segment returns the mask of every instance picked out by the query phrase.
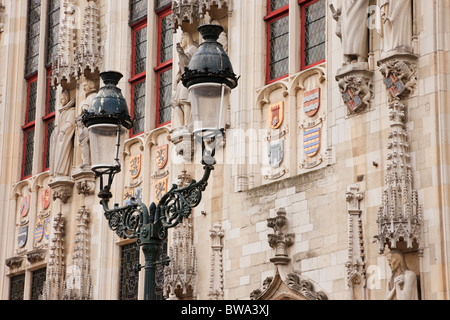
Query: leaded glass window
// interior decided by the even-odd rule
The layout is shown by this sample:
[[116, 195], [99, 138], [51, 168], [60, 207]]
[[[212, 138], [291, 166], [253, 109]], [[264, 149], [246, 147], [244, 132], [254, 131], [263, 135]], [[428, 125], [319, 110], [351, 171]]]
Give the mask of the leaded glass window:
[[35, 132], [34, 128], [24, 132], [25, 137], [24, 156], [23, 174], [23, 178], [26, 178], [32, 175], [33, 164], [34, 144], [34, 140]]
[[170, 100], [171, 102], [172, 82], [172, 69], [164, 71], [159, 74], [159, 81], [158, 104], [158, 125], [162, 125], [165, 124], [171, 120], [171, 107]]
[[324, 60], [325, 58], [325, 40], [326, 6], [325, 0], [320, 0], [304, 6], [303, 11], [304, 23], [303, 27], [304, 45], [304, 52], [302, 64], [303, 68], [313, 65]]
[[130, 24], [133, 24], [141, 20], [147, 16], [148, 6], [148, 0], [130, 0]]
[[25, 273], [21, 275], [15, 276], [10, 278], [9, 301], [10, 300], [23, 300], [24, 298], [25, 277]]
[[146, 25], [134, 31], [134, 41], [133, 52], [134, 70], [133, 75], [137, 75], [145, 71], [146, 67], [147, 49], [147, 27]]
[[289, 18], [290, 17], [286, 16], [277, 20], [276, 20], [270, 24], [270, 30], [269, 53], [270, 57], [269, 66], [269, 81], [275, 80], [288, 74], [289, 60]]
[[39, 58], [39, 48], [40, 26], [41, 2], [40, 0], [29, 0], [28, 3], [27, 30], [27, 42], [25, 70], [25, 75], [27, 76], [35, 72], [37, 72], [38, 68]]
[[160, 37], [161, 41], [160, 46], [160, 63], [163, 63], [172, 59], [173, 57], [173, 36], [172, 19], [172, 15], [167, 15], [161, 19], [161, 26]]
[[58, 44], [59, 35], [60, 11], [60, 0], [49, 0], [48, 9], [48, 18], [47, 41], [47, 64], [51, 64], [53, 59], [57, 56]]
[[289, 0], [269, 0], [270, 2], [270, 11], [272, 12], [284, 7], [285, 6], [287, 6], [289, 4]]
[[45, 279], [46, 281], [46, 268], [45, 268], [34, 271], [32, 274], [31, 295], [31, 300], [39, 300], [39, 296], [42, 295]]
[[137, 268], [136, 268], [139, 264], [139, 260], [140, 250], [136, 243], [131, 244], [127, 245], [121, 247], [121, 260], [120, 277], [119, 300], [138, 300], [138, 295], [139, 272]]
[[26, 123], [30, 123], [36, 120], [36, 116], [37, 98], [37, 79], [36, 79], [29, 81], [28, 89], [27, 110]]
[[158, 11], [162, 9], [171, 4], [172, 0], [156, 0], [155, 3], [155, 11]]
[[159, 17], [159, 28], [158, 26], [159, 33], [158, 40], [159, 38], [158, 47], [159, 52], [158, 55], [158, 64], [155, 70], [157, 73], [157, 105], [156, 116], [157, 120], [156, 127], [168, 124], [171, 120], [171, 106], [172, 82], [173, 37], [172, 20], [172, 12], [170, 8], [158, 13]]
[[55, 123], [54, 118], [52, 121], [48, 121], [46, 124], [45, 141], [45, 151], [44, 166], [44, 170], [45, 170], [49, 169], [50, 161], [50, 150], [51, 136], [55, 128]]
[[146, 81], [144, 81], [137, 83], [132, 86], [132, 105], [133, 123], [132, 134], [134, 135], [143, 132], [145, 128], [145, 99]]

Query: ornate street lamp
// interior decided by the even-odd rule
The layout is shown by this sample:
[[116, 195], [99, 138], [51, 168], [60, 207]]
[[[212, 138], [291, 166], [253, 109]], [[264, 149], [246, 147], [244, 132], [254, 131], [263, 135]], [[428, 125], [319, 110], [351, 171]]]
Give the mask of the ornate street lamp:
[[[121, 171], [119, 157], [122, 153], [124, 137], [133, 124], [125, 101], [117, 85], [123, 75], [113, 71], [100, 73], [105, 86], [100, 89], [91, 106], [83, 115], [83, 123], [89, 129], [92, 160], [92, 169], [96, 176], [100, 178], [100, 190], [99, 195], [109, 227], [119, 236], [126, 239], [136, 239], [138, 245], [142, 247], [145, 258], [145, 267], [139, 266], [139, 269], [145, 268], [145, 277], [144, 300], [155, 300], [155, 280], [156, 266], [159, 264], [168, 265], [168, 257], [161, 257], [162, 242], [167, 239], [168, 229], [175, 227], [191, 214], [193, 208], [197, 207], [201, 201], [202, 195], [214, 166], [215, 140], [224, 133], [224, 107], [228, 102], [231, 90], [237, 86], [238, 79], [234, 73], [228, 56], [221, 45], [217, 40], [223, 29], [220, 25], [204, 25], [199, 27], [199, 31], [205, 40], [199, 47], [182, 77], [183, 84], [188, 88], [190, 93], [194, 138], [202, 142], [202, 163], [204, 167], [204, 175], [200, 181], [193, 180], [188, 186], [181, 188], [175, 185], [161, 199], [157, 204], [153, 202], [149, 207], [133, 198], [128, 206], [122, 207], [116, 204], [113, 209], [109, 208], [109, 202], [112, 197], [111, 186], [115, 175]], [[207, 149], [206, 144], [211, 144]]]

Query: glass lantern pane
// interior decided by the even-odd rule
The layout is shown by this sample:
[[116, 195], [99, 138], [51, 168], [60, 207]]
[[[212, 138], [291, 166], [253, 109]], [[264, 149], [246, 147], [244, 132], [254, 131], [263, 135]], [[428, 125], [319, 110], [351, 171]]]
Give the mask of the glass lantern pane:
[[214, 83], [206, 83], [194, 85], [189, 89], [189, 94], [191, 102], [191, 124], [192, 122], [194, 132], [221, 129], [225, 127], [225, 111], [229, 103], [229, 98], [231, 91], [229, 87]]
[[123, 153], [123, 142], [126, 138], [127, 130], [121, 126], [120, 137], [120, 145], [117, 153], [117, 125], [107, 124], [100, 124], [98, 125], [92, 125], [89, 129], [89, 134], [91, 153], [92, 169], [100, 172], [104, 172], [111, 168], [115, 167], [119, 164], [116, 159], [118, 154], [119, 159]]

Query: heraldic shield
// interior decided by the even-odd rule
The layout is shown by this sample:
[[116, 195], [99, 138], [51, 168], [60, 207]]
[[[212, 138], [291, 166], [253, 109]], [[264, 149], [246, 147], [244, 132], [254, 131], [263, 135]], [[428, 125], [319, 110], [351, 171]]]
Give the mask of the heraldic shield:
[[283, 122], [284, 118], [284, 103], [285, 102], [281, 101], [269, 107], [269, 124], [272, 129], [279, 129], [281, 126]]
[[303, 105], [305, 114], [309, 117], [314, 117], [318, 112], [320, 108], [320, 88], [318, 88], [304, 93]]
[[320, 149], [320, 144], [321, 132], [320, 128], [314, 128], [304, 132], [303, 140], [304, 150], [305, 153], [307, 157], [313, 157], [317, 155]]

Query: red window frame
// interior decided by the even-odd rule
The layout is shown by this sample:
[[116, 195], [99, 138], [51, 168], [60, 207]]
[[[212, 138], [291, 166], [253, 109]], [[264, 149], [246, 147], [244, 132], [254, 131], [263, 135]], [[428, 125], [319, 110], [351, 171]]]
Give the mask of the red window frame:
[[301, 71], [311, 68], [320, 64], [326, 61], [326, 58], [323, 59], [312, 64], [308, 65], [305, 64], [305, 39], [306, 33], [305, 26], [304, 21], [305, 23], [305, 9], [309, 6], [321, 0], [299, 0], [299, 4], [301, 8]]
[[276, 21], [289, 15], [289, 4], [282, 7], [273, 11], [271, 9], [271, 0], [267, 0], [267, 15], [263, 18], [266, 23], [266, 81], [266, 85], [277, 81], [287, 77], [288, 73], [279, 77], [274, 79], [270, 79], [270, 64], [271, 60], [270, 49], [270, 25]]
[[[129, 82], [131, 86], [131, 99], [130, 108], [131, 118], [134, 114], [134, 90], [135, 86], [145, 81], [146, 81], [146, 69], [138, 74], [136, 74], [135, 66], [136, 50], [136, 34], [141, 30], [147, 27], [148, 23], [147, 22], [147, 17], [131, 25], [132, 31], [132, 45], [131, 74], [131, 78]], [[133, 127], [130, 131], [130, 138], [137, 136], [143, 133], [143, 131], [139, 132], [134, 132]]]
[[[25, 175], [26, 154], [27, 138], [27, 134], [31, 131], [35, 131], [36, 119], [31, 120], [28, 118], [29, 114], [30, 102], [30, 88], [33, 83], [37, 82], [38, 78], [37, 73], [26, 80], [27, 82], [27, 97], [26, 104], [25, 119], [25, 123], [22, 127], [23, 133], [23, 153], [22, 158], [21, 179], [23, 180], [28, 178], [32, 176], [32, 173]], [[33, 162], [33, 160], [30, 161]]]
[[51, 123], [55, 121], [56, 112], [56, 108], [51, 113], [49, 110], [50, 105], [50, 101], [51, 81], [52, 69], [50, 66], [47, 70], [46, 89], [45, 115], [42, 119], [44, 123], [44, 139], [43, 170], [48, 172], [49, 168], [49, 163], [47, 163], [46, 158], [47, 153], [50, 147], [50, 143], [48, 135], [48, 128]]
[[162, 42], [161, 38], [162, 26], [162, 20], [166, 17], [172, 14], [172, 10], [171, 6], [168, 6], [157, 12], [158, 18], [158, 30], [157, 61], [157, 65], [154, 69], [156, 76], [156, 123], [155, 127], [157, 128], [162, 127], [171, 123], [171, 120], [164, 122], [166, 123], [159, 124], [159, 116], [160, 112], [159, 108], [160, 104], [160, 96], [159, 92], [160, 88], [160, 81], [161, 75], [169, 70], [173, 68], [173, 58], [166, 61], [161, 61], [161, 48]]

